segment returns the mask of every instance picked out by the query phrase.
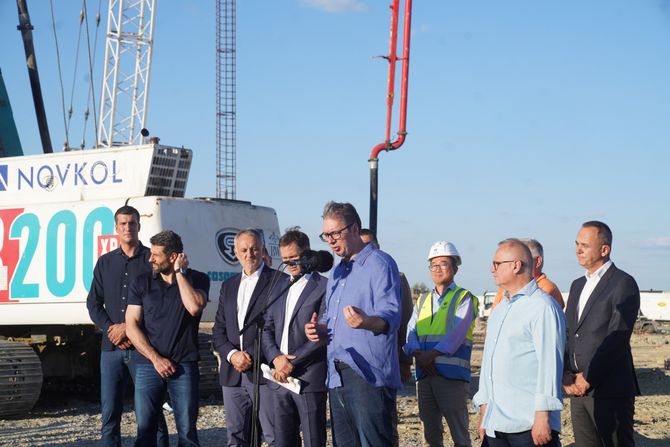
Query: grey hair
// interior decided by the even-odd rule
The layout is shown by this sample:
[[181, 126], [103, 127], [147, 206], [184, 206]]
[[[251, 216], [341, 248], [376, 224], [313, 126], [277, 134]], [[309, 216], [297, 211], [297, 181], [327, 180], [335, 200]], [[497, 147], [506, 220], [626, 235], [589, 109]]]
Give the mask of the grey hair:
[[544, 257], [543, 251], [543, 247], [541, 243], [535, 239], [531, 238], [524, 238], [519, 240], [526, 245], [530, 249], [532, 257]]
[[235, 245], [239, 239], [240, 236], [245, 235], [255, 238], [256, 240], [260, 242], [261, 245], [264, 249], [264, 239], [262, 234], [261, 231], [255, 228], [248, 228], [240, 231], [239, 231], [235, 237], [234, 241]]
[[361, 220], [354, 206], [349, 203], [342, 203], [330, 201], [325, 204], [322, 218], [338, 218], [344, 221], [345, 225], [358, 224], [359, 231], [362, 227]]

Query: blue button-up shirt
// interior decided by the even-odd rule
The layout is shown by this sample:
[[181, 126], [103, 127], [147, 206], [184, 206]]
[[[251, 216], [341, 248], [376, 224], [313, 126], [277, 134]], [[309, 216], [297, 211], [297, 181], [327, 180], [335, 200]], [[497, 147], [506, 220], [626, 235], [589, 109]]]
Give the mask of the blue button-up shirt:
[[150, 250], [140, 243], [136, 248], [133, 256], [128, 258], [120, 247], [102, 256], [98, 260], [94, 269], [93, 278], [87, 301], [87, 306], [91, 320], [102, 330], [102, 350], [109, 351], [116, 349], [107, 336], [108, 327], [114, 324], [125, 323], [125, 316], [130, 288], [134, 280], [141, 274], [151, 272], [152, 268], [149, 262]]
[[[327, 286], [324, 315], [329, 333], [327, 386], [331, 389], [342, 386], [340, 376], [335, 367], [334, 360], [345, 362], [360, 376], [370, 384], [377, 387], [384, 386], [398, 389], [402, 387], [398, 365], [398, 352], [397, 333], [401, 318], [401, 292], [398, 268], [394, 260], [386, 253], [368, 244], [349, 261], [343, 259], [331, 273]], [[387, 333], [374, 333], [368, 330], [351, 328], [344, 317], [343, 310], [348, 304], [357, 307], [370, 316], [381, 317], [388, 323]]]
[[488, 321], [479, 388], [473, 399], [476, 406], [488, 405], [482, 425], [488, 436], [495, 437], [494, 432], [513, 433], [531, 430], [536, 411], [550, 411], [550, 429], [561, 432], [560, 411], [562, 407], [562, 389], [563, 357], [566, 333], [564, 314], [550, 295], [538, 288], [536, 281], [532, 281], [510, 298], [502, 300], [492, 313]]

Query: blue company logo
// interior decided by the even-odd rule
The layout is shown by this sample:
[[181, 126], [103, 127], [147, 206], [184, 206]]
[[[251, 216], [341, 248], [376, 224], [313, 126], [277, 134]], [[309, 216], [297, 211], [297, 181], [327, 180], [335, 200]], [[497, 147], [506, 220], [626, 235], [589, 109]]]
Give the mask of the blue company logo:
[[5, 163], [5, 165], [0, 165], [0, 191], [6, 191], [8, 187], [8, 167]]
[[223, 260], [230, 265], [235, 265], [239, 264], [234, 252], [234, 239], [239, 230], [232, 228], [225, 228], [218, 231], [215, 237], [216, 245], [218, 251]]
[[[28, 189], [32, 190], [38, 188], [50, 190], [57, 186], [72, 187], [122, 183], [117, 166], [117, 161], [112, 159], [111, 163], [100, 160], [91, 163], [87, 162], [58, 164], [53, 165], [45, 164], [16, 169], [16, 178], [12, 177], [13, 182], [11, 186], [19, 191]], [[7, 191], [10, 187], [8, 172], [8, 165], [0, 165], [0, 191]]]

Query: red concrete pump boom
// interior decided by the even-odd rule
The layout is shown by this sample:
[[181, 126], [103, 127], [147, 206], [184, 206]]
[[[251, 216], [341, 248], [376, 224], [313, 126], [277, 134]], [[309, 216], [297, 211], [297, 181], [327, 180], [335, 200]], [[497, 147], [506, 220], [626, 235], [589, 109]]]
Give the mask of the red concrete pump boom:
[[[387, 119], [385, 141], [375, 146], [372, 150], [369, 161], [370, 171], [370, 229], [377, 234], [378, 172], [378, 156], [381, 151], [395, 150], [401, 147], [405, 140], [407, 134], [406, 129], [407, 100], [410, 46], [412, 0], [405, 0], [403, 32], [403, 51], [402, 58], [397, 57], [398, 24], [399, 18], [399, 0], [392, 0], [391, 9], [390, 47], [388, 59], [389, 65], [387, 102]], [[392, 112], [395, 92], [395, 75], [396, 63], [398, 59], [402, 61], [401, 89], [399, 127], [396, 141], [391, 141]]]

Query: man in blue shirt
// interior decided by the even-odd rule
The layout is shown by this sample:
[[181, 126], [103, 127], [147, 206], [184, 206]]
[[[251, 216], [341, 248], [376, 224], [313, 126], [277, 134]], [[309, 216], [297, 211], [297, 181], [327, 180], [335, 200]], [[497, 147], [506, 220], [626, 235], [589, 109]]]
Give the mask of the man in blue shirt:
[[[87, 307], [91, 319], [102, 331], [102, 346], [100, 359], [101, 385], [101, 446], [106, 447], [121, 447], [120, 421], [123, 410], [123, 400], [128, 374], [134, 382], [138, 354], [126, 334], [125, 315], [130, 287], [137, 276], [151, 271], [149, 249], [140, 242], [138, 234], [140, 227], [140, 216], [138, 210], [131, 206], [125, 205], [115, 212], [115, 231], [119, 238], [120, 247], [100, 257], [95, 266], [93, 279], [87, 301]], [[162, 412], [159, 416], [159, 446], [169, 446], [168, 430]]]
[[198, 391], [199, 369], [198, 328], [202, 311], [206, 305], [209, 288], [209, 279], [206, 274], [188, 268], [189, 261], [183, 250], [181, 238], [172, 231], [166, 230], [151, 237], [151, 262], [153, 271], [139, 276], [132, 285], [126, 316], [127, 334], [142, 356], [138, 361], [135, 383], [135, 405], [137, 424], [136, 446], [156, 446], [157, 420], [166, 390], [170, 391], [180, 446], [199, 446], [196, 425], [198, 410]]
[[321, 322], [317, 322], [317, 314], [304, 328], [309, 339], [316, 342], [322, 337], [328, 337], [327, 355], [328, 369], [326, 381], [329, 394], [333, 440], [334, 446], [393, 446], [393, 429], [392, 418], [397, 390], [402, 387], [399, 369], [397, 334], [401, 318], [401, 297], [399, 273], [395, 261], [387, 254], [369, 244], [364, 244], [360, 237], [361, 221], [356, 209], [349, 203], [328, 202], [323, 212], [323, 232], [320, 236], [342, 260], [331, 273], [326, 289], [326, 303]]
[[508, 239], [501, 242], [494, 256], [491, 270], [496, 284], [505, 290], [504, 298], [491, 314], [488, 323], [478, 392], [474, 396], [473, 401], [480, 409], [480, 422], [479, 433], [482, 439], [485, 435], [490, 447], [559, 446], [560, 411], [563, 407], [561, 384], [563, 369], [563, 356], [566, 332], [564, 315], [554, 299], [539, 288], [532, 276], [532, 256], [527, 246], [517, 239]]

